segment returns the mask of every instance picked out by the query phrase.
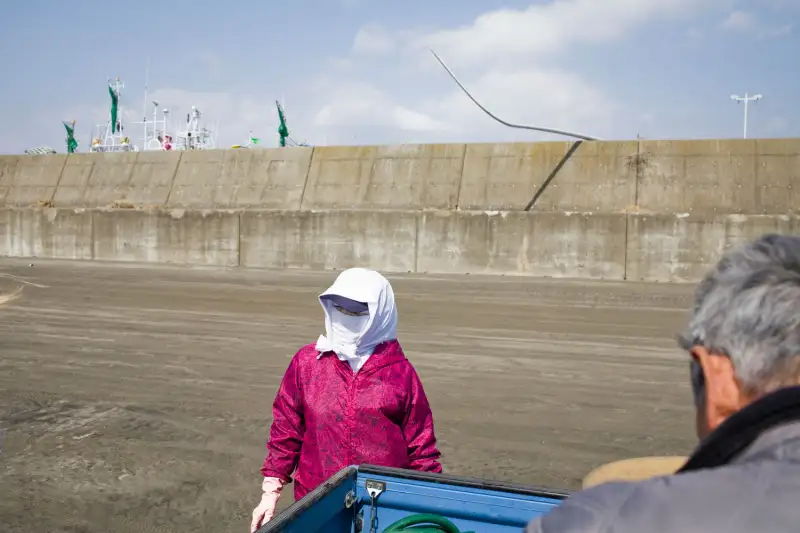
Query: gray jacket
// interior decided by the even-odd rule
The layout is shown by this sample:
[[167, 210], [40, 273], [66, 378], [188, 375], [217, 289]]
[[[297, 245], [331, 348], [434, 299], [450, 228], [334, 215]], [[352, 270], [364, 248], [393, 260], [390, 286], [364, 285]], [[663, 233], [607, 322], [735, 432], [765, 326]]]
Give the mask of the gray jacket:
[[608, 483], [574, 494], [549, 514], [532, 522], [527, 529], [528, 533], [755, 533], [800, 532], [800, 422], [795, 419], [775, 424], [761, 432], [736, 456], [710, 468], [697, 468], [674, 475], [630, 483], [620, 482]]

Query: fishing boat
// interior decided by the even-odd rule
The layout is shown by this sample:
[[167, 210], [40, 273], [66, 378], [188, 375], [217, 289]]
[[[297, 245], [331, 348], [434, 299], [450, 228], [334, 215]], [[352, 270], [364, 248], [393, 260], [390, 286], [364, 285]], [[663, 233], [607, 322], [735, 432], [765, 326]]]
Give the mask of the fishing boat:
[[48, 146], [41, 146], [38, 147], [27, 149], [23, 152], [27, 155], [50, 155], [57, 154], [57, 151], [52, 148]]
[[134, 144], [123, 119], [121, 96], [124, 83], [118, 78], [109, 81], [108, 88], [111, 99], [109, 118], [106, 123], [96, 126], [90, 145], [90, 152], [120, 152], [190, 150], [206, 150], [216, 148], [216, 135], [214, 131], [204, 126], [202, 122], [203, 113], [193, 105], [181, 125], [179, 121], [173, 133], [171, 115], [169, 109], [161, 107], [158, 101], [152, 101], [153, 114], [151, 118], [144, 116], [141, 122], [134, 122], [130, 125], [142, 127], [141, 146]]

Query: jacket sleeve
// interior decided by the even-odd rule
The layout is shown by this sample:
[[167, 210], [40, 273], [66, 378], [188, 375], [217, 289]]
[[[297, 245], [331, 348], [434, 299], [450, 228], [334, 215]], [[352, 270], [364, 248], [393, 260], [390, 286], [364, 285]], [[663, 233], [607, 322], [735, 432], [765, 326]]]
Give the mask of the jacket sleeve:
[[298, 365], [299, 356], [295, 355], [283, 377], [277, 394], [273, 404], [273, 420], [267, 445], [267, 456], [261, 470], [263, 476], [279, 478], [285, 482], [289, 482], [298, 462], [305, 429], [304, 423], [302, 390], [299, 384]]
[[409, 463], [412, 470], [438, 473], [442, 473], [442, 467], [439, 461], [441, 454], [437, 447], [432, 412], [420, 379], [412, 366], [411, 371], [411, 381], [408, 408], [403, 426], [403, 432], [408, 448]]
[[604, 533], [615, 530], [614, 525], [619, 526], [617, 518], [621, 509], [639, 485], [635, 483], [614, 482], [601, 485], [576, 493], [568, 498], [549, 513], [534, 520], [527, 526], [526, 533]]

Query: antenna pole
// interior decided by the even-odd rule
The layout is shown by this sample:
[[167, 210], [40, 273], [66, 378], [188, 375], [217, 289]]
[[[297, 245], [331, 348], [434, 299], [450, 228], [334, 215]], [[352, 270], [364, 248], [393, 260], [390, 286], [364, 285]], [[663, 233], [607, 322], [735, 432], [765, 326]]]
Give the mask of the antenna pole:
[[[149, 79], [150, 57], [148, 54], [146, 66], [144, 87], [143, 108], [143, 149], [147, 150], [148, 140], [148, 131], [147, 108], [147, 98]], [[156, 122], [157, 118], [154, 110], [154, 122], [153, 126], [154, 130], [154, 137], [156, 137]]]
[[143, 119], [146, 123], [147, 117], [147, 96], [149, 80], [150, 56], [148, 56], [147, 61], [146, 67], [144, 88], [143, 111]]

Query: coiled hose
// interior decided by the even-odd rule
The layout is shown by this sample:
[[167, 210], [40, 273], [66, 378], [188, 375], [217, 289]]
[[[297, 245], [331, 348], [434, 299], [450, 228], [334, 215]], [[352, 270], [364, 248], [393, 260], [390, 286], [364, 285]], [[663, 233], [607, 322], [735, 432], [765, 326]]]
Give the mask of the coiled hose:
[[385, 529], [383, 533], [399, 533], [403, 532], [422, 533], [475, 533], [473, 532], [462, 532], [449, 520], [441, 516], [433, 514], [415, 514], [396, 521]]

